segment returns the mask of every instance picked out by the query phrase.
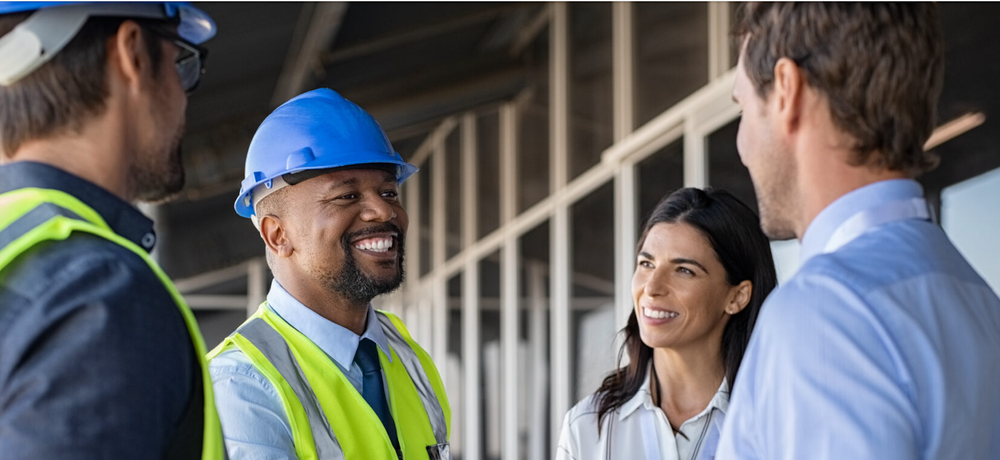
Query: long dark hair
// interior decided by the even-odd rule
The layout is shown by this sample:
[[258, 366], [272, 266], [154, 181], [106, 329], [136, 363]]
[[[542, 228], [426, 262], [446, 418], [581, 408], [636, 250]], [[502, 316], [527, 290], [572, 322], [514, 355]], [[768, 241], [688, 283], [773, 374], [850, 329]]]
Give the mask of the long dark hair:
[[[752, 281], [751, 298], [746, 308], [731, 316], [723, 332], [721, 352], [727, 380], [733, 386], [761, 306], [767, 296], [778, 283], [768, 239], [760, 229], [758, 216], [746, 205], [724, 190], [686, 188], [675, 191], [660, 201], [645, 224], [637, 246], [638, 252], [651, 228], [660, 223], [685, 223], [699, 230], [708, 240], [725, 270], [729, 285], [736, 285], [745, 280]], [[619, 368], [605, 378], [596, 395], [599, 433], [604, 416], [616, 410], [633, 397], [645, 382], [646, 372], [654, 351], [641, 340], [637, 318], [633, 308], [626, 326], [621, 332], [626, 337], [618, 355]], [[627, 352], [629, 363], [622, 367], [622, 359]]]

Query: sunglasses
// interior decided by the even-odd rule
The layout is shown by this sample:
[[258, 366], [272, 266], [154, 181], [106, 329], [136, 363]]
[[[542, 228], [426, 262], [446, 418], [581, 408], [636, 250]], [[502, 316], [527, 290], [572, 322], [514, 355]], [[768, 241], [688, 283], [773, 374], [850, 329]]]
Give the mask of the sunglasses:
[[208, 50], [192, 43], [180, 37], [158, 29], [153, 27], [149, 27], [150, 32], [159, 37], [170, 41], [181, 50], [175, 62], [175, 68], [178, 74], [181, 85], [185, 92], [189, 94], [195, 90], [199, 84], [202, 76], [205, 71], [204, 66], [204, 62], [207, 57]]

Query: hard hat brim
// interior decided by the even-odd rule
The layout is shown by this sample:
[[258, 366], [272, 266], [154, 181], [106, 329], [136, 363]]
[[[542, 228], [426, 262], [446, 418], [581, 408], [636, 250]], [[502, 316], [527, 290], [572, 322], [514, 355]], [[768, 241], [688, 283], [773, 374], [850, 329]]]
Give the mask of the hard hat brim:
[[[312, 167], [304, 167], [291, 171], [286, 171], [268, 176], [260, 176], [259, 179], [252, 182], [245, 180], [239, 196], [234, 204], [235, 211], [242, 217], [249, 218], [255, 214], [254, 207], [254, 201], [251, 195], [256, 188], [281, 176], [315, 170], [335, 170], [339, 168], [338, 166], [332, 166], [319, 164]], [[396, 177], [397, 183], [401, 185], [407, 179], [419, 170], [417, 167], [404, 161], [400, 160], [398, 161], [381, 161], [369, 163], [373, 165], [378, 164], [390, 164], [399, 167]], [[342, 167], [356, 168], [365, 164], [342, 165]]]

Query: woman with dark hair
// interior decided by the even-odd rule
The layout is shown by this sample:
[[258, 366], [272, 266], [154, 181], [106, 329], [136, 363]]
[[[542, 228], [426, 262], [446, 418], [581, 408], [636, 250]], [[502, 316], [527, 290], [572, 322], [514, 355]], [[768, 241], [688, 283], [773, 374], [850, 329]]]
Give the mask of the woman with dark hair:
[[[632, 284], [634, 307], [623, 333], [625, 340], [619, 353], [620, 368], [605, 378], [597, 392], [580, 402], [566, 414], [559, 441], [557, 460], [611, 459], [669, 459], [685, 460], [712, 459], [728, 403], [729, 387], [735, 379], [762, 303], [776, 284], [776, 275], [768, 239], [761, 231], [757, 215], [728, 192], [684, 188], [669, 195], [659, 203], [645, 225], [638, 244], [636, 266]], [[627, 353], [628, 364], [620, 364]]]

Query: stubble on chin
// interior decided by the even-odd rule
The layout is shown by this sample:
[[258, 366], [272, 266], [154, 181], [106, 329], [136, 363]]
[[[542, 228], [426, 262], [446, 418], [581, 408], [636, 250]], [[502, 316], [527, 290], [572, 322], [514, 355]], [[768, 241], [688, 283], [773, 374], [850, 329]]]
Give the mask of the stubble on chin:
[[788, 240], [796, 238], [794, 222], [791, 217], [795, 209], [794, 191], [788, 181], [791, 178], [783, 178], [758, 187], [755, 181], [755, 191], [757, 195], [761, 229], [769, 239], [777, 241]]
[[154, 203], [167, 201], [183, 189], [185, 182], [185, 174], [181, 152], [181, 143], [184, 129], [182, 124], [174, 134], [167, 145], [157, 147], [155, 152], [141, 154], [133, 162], [130, 169], [130, 188], [134, 200], [144, 202]]

